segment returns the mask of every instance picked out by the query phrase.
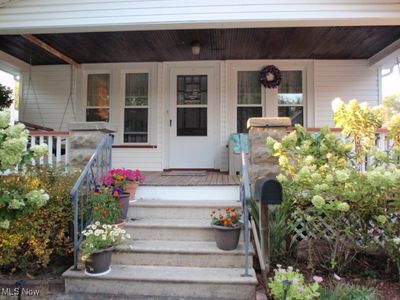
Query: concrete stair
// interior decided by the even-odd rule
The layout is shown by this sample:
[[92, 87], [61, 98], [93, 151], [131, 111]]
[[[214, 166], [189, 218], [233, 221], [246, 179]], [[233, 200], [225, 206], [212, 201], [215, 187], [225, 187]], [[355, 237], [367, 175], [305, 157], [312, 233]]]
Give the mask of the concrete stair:
[[213, 299], [217, 298], [228, 299], [255, 299], [255, 272], [251, 270], [252, 277], [243, 277], [243, 268], [204, 268], [186, 267], [152, 266], [112, 265], [112, 271], [108, 274], [99, 278], [86, 276], [80, 272], [72, 271], [67, 271], [64, 275], [66, 283], [66, 292], [99, 293], [113, 295], [138, 296], [158, 296], [204, 298]]
[[[243, 244], [239, 244], [237, 249], [230, 251], [224, 251], [219, 249], [215, 246], [215, 242], [181, 241], [144, 240], [136, 240], [132, 246], [124, 245], [118, 246], [112, 257], [113, 264], [122, 265], [177, 266], [188, 267], [215, 267], [244, 268]], [[252, 247], [250, 249], [250, 255], [254, 254]], [[252, 260], [249, 260], [249, 266], [252, 267]]]
[[106, 294], [111, 296], [146, 297], [165, 297], [169, 299], [255, 299], [255, 289], [257, 281], [252, 265], [252, 258], [254, 251], [251, 246], [249, 264], [251, 277], [243, 277], [244, 265], [243, 244], [239, 244], [238, 248], [232, 251], [224, 251], [217, 248], [215, 243], [212, 229], [210, 225], [210, 212], [215, 209], [224, 209], [228, 207], [241, 207], [237, 201], [217, 200], [213, 201], [193, 200], [185, 201], [179, 200], [139, 200], [131, 203], [125, 228], [134, 239], [133, 245], [121, 245], [117, 247], [112, 256], [112, 270], [109, 274], [99, 277], [91, 277], [86, 275], [81, 271], [68, 270], [64, 274], [67, 293], [86, 293], [90, 295]]

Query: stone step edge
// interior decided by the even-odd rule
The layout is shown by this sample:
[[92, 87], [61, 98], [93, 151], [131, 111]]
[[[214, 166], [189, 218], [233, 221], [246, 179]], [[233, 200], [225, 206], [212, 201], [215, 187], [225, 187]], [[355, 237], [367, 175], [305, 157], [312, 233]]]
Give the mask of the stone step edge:
[[[213, 201], [213, 200], [202, 201], [192, 200], [194, 201], [188, 200], [189, 201], [181, 200], [156, 200], [148, 199], [150, 200], [142, 199], [138, 199], [136, 200], [131, 200], [128, 204], [132, 207], [150, 207], [152, 208], [157, 207], [161, 207], [166, 208], [164, 207], [179, 208], [210, 208], [210, 214], [212, 209], [220, 209], [233, 207], [237, 208], [241, 208], [241, 202], [233, 200], [231, 201], [221, 200], [217, 200]], [[222, 203], [226, 201], [227, 203]]]
[[[170, 254], [190, 254], [197, 255], [195, 254], [202, 255], [225, 255], [244, 256], [244, 247], [241, 242], [236, 249], [228, 251], [221, 250], [217, 248], [213, 249], [202, 249], [198, 250], [194, 249], [158, 249], [140, 248], [136, 248], [132, 249], [129, 245], [120, 245], [115, 248], [115, 252], [126, 253], [147, 253]], [[251, 244], [249, 246], [249, 255], [254, 257], [255, 253]], [[135, 244], [135, 241], [132, 242]], [[192, 241], [187, 241], [190, 242]]]
[[[125, 228], [169, 228], [190, 229], [213, 229], [210, 225], [206, 225], [204, 221], [208, 219], [193, 219], [201, 222], [197, 223], [196, 222], [196, 221], [191, 224], [185, 224], [173, 223], [172, 220], [176, 220], [174, 219], [167, 218], [163, 219], [158, 219], [156, 220], [172, 221], [170, 223], [166, 222], [158, 223], [138, 223], [134, 221], [130, 220], [125, 223]], [[145, 218], [146, 219], [141, 218], [140, 221], [148, 219], [149, 220], [153, 220], [155, 219], [151, 219]], [[249, 221], [249, 230], [250, 228], [250, 223]]]
[[[174, 283], [216, 284], [255, 285], [258, 283], [256, 274], [253, 268], [249, 268], [249, 273], [253, 276], [249, 277], [245, 277], [241, 275], [236, 277], [229, 277], [229, 278], [221, 276], [215, 277], [215, 272], [213, 276], [207, 276], [200, 278], [191, 278], [187, 274], [192, 274], [197, 270], [208, 271], [206, 270], [212, 271], [217, 270], [224, 274], [229, 273], [229, 270], [237, 270], [240, 274], [244, 274], [244, 268], [212, 268], [206, 267], [202, 268], [198, 267], [179, 267], [161, 266], [119, 265], [115, 265], [111, 265], [112, 272], [106, 275], [99, 277], [94, 277], [86, 275], [82, 270], [78, 271], [72, 270], [72, 267], [63, 273], [62, 276], [67, 279], [78, 279], [82, 280], [83, 277], [92, 280], [99, 280], [103, 281], [108, 280], [134, 281], [145, 282], [151, 282], [155, 281], [159, 282]], [[117, 271], [120, 269], [129, 269], [136, 275], [135, 268], [137, 272], [139, 268], [145, 268], [150, 269], [151, 267], [156, 274], [165, 273], [165, 275], [173, 271], [184, 273], [179, 277], [174, 278], [172, 277], [147, 276], [149, 277], [135, 277], [123, 275]]]

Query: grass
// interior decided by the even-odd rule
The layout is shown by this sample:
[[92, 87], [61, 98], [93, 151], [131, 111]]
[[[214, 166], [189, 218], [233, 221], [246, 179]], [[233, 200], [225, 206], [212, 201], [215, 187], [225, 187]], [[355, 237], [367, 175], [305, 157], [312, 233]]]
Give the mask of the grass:
[[320, 299], [323, 300], [379, 300], [384, 299], [379, 292], [372, 288], [365, 287], [356, 285], [346, 284], [339, 284], [331, 288], [320, 288]]

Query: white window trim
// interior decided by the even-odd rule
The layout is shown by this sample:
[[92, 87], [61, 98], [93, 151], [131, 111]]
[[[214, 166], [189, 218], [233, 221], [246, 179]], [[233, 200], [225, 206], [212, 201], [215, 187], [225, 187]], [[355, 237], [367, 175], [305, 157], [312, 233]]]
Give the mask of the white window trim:
[[[121, 112], [121, 117], [119, 121], [118, 127], [120, 128], [120, 133], [118, 133], [118, 144], [138, 146], [143, 145], [156, 145], [157, 143], [155, 133], [156, 127], [154, 127], [154, 122], [153, 118], [157, 117], [155, 113], [156, 97], [156, 87], [155, 85], [157, 73], [155, 72], [154, 67], [139, 67], [139, 65], [136, 69], [135, 67], [130, 68], [122, 69], [120, 73], [120, 108], [117, 110]], [[124, 143], [124, 118], [125, 108], [145, 108], [142, 106], [125, 106], [125, 96], [126, 74], [138, 74], [141, 73], [148, 73], [148, 102], [147, 106], [148, 112], [148, 119], [147, 142], [133, 143]]]
[[[128, 71], [123, 70], [122, 73], [122, 82], [123, 82], [121, 91], [122, 97], [122, 117], [121, 136], [121, 140], [122, 144], [127, 145], [150, 145], [150, 138], [151, 116], [150, 109], [151, 95], [150, 97], [151, 91], [151, 75], [150, 71], [140, 71], [136, 70]], [[129, 143], [124, 142], [125, 128], [124, 124], [125, 120], [125, 109], [129, 108], [136, 109], [147, 109], [147, 142], [127, 142]], [[129, 105], [128, 106], [125, 104], [126, 90], [126, 74], [142, 74], [144, 73], [148, 74], [148, 80], [147, 84], [148, 88], [148, 96], [147, 106]], [[139, 131], [135, 133], [140, 134]]]
[[109, 85], [109, 107], [108, 105], [109, 113], [109, 119], [107, 123], [112, 124], [112, 119], [113, 95], [113, 87], [112, 89], [113, 75], [111, 71], [112, 70], [103, 69], [101, 70], [97, 70], [83, 71], [82, 85], [83, 89], [82, 94], [82, 103], [81, 101], [83, 107], [82, 112], [82, 118], [81, 118], [84, 122], [88, 122], [86, 116], [87, 109], [98, 108], [105, 108], [107, 107], [93, 106], [88, 106], [87, 104], [88, 80], [88, 76], [94, 74], [109, 74], [110, 78]]
[[[306, 127], [313, 127], [315, 123], [314, 110], [314, 64], [313, 60], [256, 60], [248, 61], [235, 60], [231, 61], [227, 61], [227, 72], [231, 74], [228, 85], [230, 88], [230, 102], [233, 108], [233, 118], [231, 121], [231, 128], [235, 133], [237, 130], [237, 87], [238, 81], [237, 75], [238, 71], [259, 71], [264, 67], [268, 65], [275, 65], [282, 71], [302, 71], [304, 103], [303, 101], [304, 125]], [[274, 117], [278, 115], [278, 106], [277, 89], [271, 89], [263, 88], [263, 116], [270, 117]], [[266, 109], [271, 107], [273, 109]]]
[[244, 72], [248, 71], [253, 72], [257, 70], [239, 70], [234, 73], [235, 86], [235, 101], [236, 105], [235, 112], [235, 128], [236, 128], [235, 132], [237, 132], [238, 122], [237, 123], [238, 117], [237, 112], [239, 107], [261, 107], [262, 111], [262, 116], [264, 116], [266, 112], [265, 97], [265, 90], [263, 90], [260, 84], [261, 98], [261, 103], [257, 104], [239, 104], [238, 101], [238, 74], [240, 72]]

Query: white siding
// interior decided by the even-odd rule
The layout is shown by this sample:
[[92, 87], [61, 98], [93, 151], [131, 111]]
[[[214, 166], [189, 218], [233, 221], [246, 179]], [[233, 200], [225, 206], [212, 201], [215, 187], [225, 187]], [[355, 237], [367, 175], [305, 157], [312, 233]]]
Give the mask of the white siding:
[[[70, 66], [63, 65], [61, 66], [33, 66], [31, 70], [31, 80], [29, 80], [30, 75], [29, 71], [22, 73], [23, 82], [22, 93], [22, 104], [20, 114], [20, 119], [25, 121], [59, 130], [70, 92], [71, 70]], [[66, 111], [63, 124], [61, 129], [66, 129], [69, 122], [74, 122], [74, 115], [72, 111], [72, 106], [70, 102]], [[73, 96], [74, 94], [74, 85], [73, 86]], [[76, 75], [74, 71], [74, 79]]]
[[[307, 126], [311, 127], [316, 126], [333, 125], [331, 103], [333, 98], [340, 97], [345, 101], [355, 98], [361, 101], [367, 101], [374, 105], [379, 104], [379, 74], [377, 68], [369, 68], [367, 60], [340, 60], [336, 61], [312, 60], [259, 60], [243, 61], [209, 62], [197, 62], [139, 63], [125, 64], [99, 64], [83, 65], [81, 70], [76, 74], [77, 98], [76, 96], [77, 121], [83, 120], [85, 108], [85, 92], [84, 79], [86, 72], [107, 71], [111, 73], [111, 123], [117, 128], [115, 144], [122, 144], [123, 117], [123, 95], [124, 87], [122, 86], [123, 70], [131, 72], [148, 70], [151, 74], [151, 86], [150, 143], [158, 148], [113, 148], [113, 166], [118, 167], [138, 168], [144, 170], [161, 170], [168, 167], [168, 116], [169, 102], [166, 85], [169, 85], [168, 69], [172, 66], [187, 67], [213, 65], [219, 70], [220, 76], [216, 81], [220, 88], [217, 96], [219, 111], [215, 117], [219, 124], [219, 138], [215, 149], [218, 153], [219, 158], [216, 167], [227, 171], [228, 163], [228, 155], [226, 147], [230, 134], [236, 130], [236, 96], [235, 73], [239, 70], [260, 70], [264, 65], [273, 64], [284, 70], [297, 69], [304, 70], [307, 79], [305, 91], [307, 98]], [[69, 93], [70, 73], [70, 66], [38, 66], [32, 68], [32, 81], [46, 126], [58, 129]], [[28, 73], [24, 73], [25, 108], [23, 105], [21, 111], [25, 121], [41, 124], [36, 102], [32, 88], [27, 92]], [[70, 105], [65, 118], [64, 129], [67, 123], [74, 120]]]
[[145, 171], [158, 171], [162, 170], [162, 149], [132, 149], [128, 148], [126, 149], [113, 149], [113, 162], [112, 160], [113, 167], [121, 167], [133, 169], [139, 169]]
[[19, 33], [113, 30], [131, 30], [157, 28], [201, 28], [210, 27], [221, 28], [226, 27], [282, 26], [345, 25], [372, 25], [399, 24], [400, 4], [398, 0], [382, 0], [378, 1], [368, 0], [287, 0], [280, 1], [270, 0], [218, 0], [189, 1], [177, 0], [135, 0], [120, 0], [116, 1], [104, 0], [62, 0], [58, 1], [50, 0], [21, 0], [14, 1], [0, 9], [0, 32]]
[[331, 102], [334, 98], [339, 97], [346, 102], [355, 98], [362, 102], [367, 102], [373, 105], [379, 105], [379, 76], [378, 69], [369, 67], [367, 60], [329, 60], [315, 60], [314, 65], [315, 97], [315, 126], [333, 125], [333, 115], [331, 106]]

